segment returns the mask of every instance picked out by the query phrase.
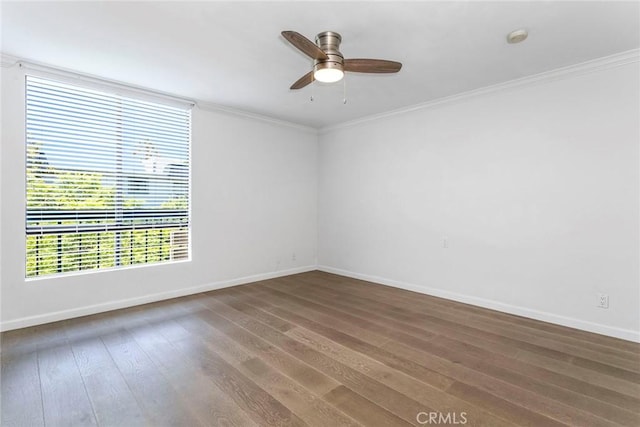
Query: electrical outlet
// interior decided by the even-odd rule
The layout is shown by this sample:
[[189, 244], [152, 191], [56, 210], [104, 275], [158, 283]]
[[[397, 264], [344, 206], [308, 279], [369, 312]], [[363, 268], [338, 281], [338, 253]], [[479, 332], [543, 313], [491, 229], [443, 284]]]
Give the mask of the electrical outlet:
[[448, 237], [443, 237], [442, 243], [442, 247], [445, 249], [449, 248]]
[[293, 261], [295, 262], [297, 258], [296, 255], [295, 251], [292, 255], [292, 261]]
[[608, 309], [609, 307], [609, 297], [607, 294], [599, 293], [598, 296], [597, 307], [602, 308]]

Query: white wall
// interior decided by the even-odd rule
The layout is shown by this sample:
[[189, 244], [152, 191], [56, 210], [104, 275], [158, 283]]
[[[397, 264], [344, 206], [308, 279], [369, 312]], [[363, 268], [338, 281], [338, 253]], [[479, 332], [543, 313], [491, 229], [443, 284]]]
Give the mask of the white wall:
[[[637, 62], [618, 67], [499, 91], [327, 131], [319, 137], [319, 235], [318, 262], [322, 269], [380, 282], [638, 341], [640, 302], [639, 251], [639, 71]], [[610, 294], [610, 309], [595, 308], [597, 292]], [[443, 237], [448, 237], [449, 248], [443, 249]]]
[[24, 280], [24, 193], [24, 73], [16, 67], [2, 69], [2, 85], [1, 204], [2, 265], [1, 282], [2, 329], [9, 329], [101, 311], [302, 270], [314, 269], [316, 264], [317, 210], [317, 135], [314, 131], [218, 112], [194, 109], [192, 121], [192, 261], [181, 263], [28, 281]]

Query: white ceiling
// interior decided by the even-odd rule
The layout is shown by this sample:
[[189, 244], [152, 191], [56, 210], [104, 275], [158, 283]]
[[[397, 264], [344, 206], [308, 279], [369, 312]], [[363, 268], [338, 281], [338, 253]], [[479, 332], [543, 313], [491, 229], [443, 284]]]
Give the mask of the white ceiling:
[[[435, 99], [640, 47], [640, 2], [594, 2], [231, 2], [2, 2], [2, 53], [35, 61], [315, 127], [322, 127]], [[342, 84], [314, 85], [314, 102], [309, 101], [310, 87], [295, 92], [287, 88], [311, 67], [310, 60], [286, 42], [279, 33], [283, 30], [296, 30], [311, 39], [320, 31], [333, 30], [343, 34], [342, 53], [347, 57], [391, 59], [403, 62], [403, 69], [396, 75], [348, 74], [346, 80], [348, 103], [342, 104]], [[506, 44], [506, 33], [521, 27], [529, 29], [529, 39], [519, 45]]]

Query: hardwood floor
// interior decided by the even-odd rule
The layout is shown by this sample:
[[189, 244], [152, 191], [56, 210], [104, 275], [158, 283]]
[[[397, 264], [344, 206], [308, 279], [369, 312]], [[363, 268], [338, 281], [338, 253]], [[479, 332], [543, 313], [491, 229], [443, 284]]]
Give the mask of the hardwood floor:
[[302, 425], [344, 426], [461, 425], [505, 426], [512, 425], [640, 426], [640, 345], [633, 343], [322, 272], [310, 272], [87, 317], [2, 333], [1, 426], [146, 425], [196, 426], [203, 425], [245, 426]]

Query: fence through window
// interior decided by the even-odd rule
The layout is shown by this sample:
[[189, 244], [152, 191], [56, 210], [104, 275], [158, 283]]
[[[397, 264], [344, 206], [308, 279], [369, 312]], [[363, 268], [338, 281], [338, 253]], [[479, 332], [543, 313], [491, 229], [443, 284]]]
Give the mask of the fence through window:
[[36, 77], [27, 76], [26, 85], [26, 277], [182, 260], [189, 259], [190, 214], [190, 147], [191, 115], [190, 106], [179, 107], [144, 101]]

